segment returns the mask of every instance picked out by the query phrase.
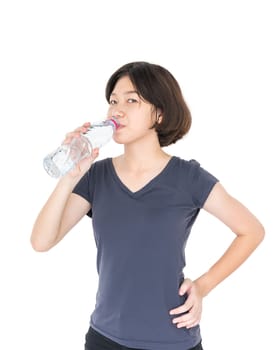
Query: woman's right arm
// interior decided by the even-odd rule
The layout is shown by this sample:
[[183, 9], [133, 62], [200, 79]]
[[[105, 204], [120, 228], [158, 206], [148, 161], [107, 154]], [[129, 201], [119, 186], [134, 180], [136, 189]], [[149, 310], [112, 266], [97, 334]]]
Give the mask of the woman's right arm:
[[[35, 251], [47, 251], [57, 244], [80, 220], [91, 208], [90, 204], [87, 200], [76, 194], [72, 193], [75, 186], [90, 167], [98, 155], [98, 149], [94, 149], [90, 157], [84, 159], [71, 171], [60, 179], [55, 188], [38, 215], [34, 224], [31, 236], [31, 244]], [[68, 142], [74, 137], [78, 137], [81, 132], [85, 132], [89, 124], [87, 122], [83, 127], [76, 129], [74, 132], [67, 135], [66, 142]]]
[[41, 210], [34, 224], [31, 236], [31, 244], [35, 251], [47, 251], [57, 244], [70, 230], [90, 209], [90, 203], [80, 196], [71, 192], [74, 187], [74, 182], [65, 175], [58, 183], [56, 187]]

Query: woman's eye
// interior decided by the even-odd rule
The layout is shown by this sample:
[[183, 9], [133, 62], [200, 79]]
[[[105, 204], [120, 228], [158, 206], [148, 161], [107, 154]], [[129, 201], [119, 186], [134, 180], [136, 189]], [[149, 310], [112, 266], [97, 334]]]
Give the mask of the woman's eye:
[[110, 100], [109, 103], [111, 105], [115, 105], [116, 103], [116, 101], [114, 100]]
[[130, 98], [129, 100], [128, 98], [128, 103], [135, 103], [138, 101], [135, 99]]

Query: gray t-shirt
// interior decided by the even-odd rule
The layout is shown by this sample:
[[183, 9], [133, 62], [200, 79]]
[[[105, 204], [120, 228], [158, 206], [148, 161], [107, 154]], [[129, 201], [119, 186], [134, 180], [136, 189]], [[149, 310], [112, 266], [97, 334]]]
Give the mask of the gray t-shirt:
[[189, 349], [201, 341], [199, 325], [190, 329], [183, 328], [179, 329], [172, 322], [172, 317], [168, 311], [183, 304], [186, 297], [178, 295], [179, 287], [184, 278], [183, 270], [186, 264], [184, 249], [193, 224], [200, 210], [214, 185], [218, 180], [199, 165], [195, 160], [187, 161], [173, 156], [161, 173], [153, 179], [141, 189], [135, 192], [130, 191], [120, 180], [113, 166], [111, 158], [95, 162], [77, 185], [73, 192], [85, 198], [92, 206], [92, 218], [93, 230], [97, 247], [97, 269], [99, 276], [99, 282], [95, 308], [91, 316], [91, 325], [96, 331], [118, 343], [128, 347], [155, 350], [184, 350]]

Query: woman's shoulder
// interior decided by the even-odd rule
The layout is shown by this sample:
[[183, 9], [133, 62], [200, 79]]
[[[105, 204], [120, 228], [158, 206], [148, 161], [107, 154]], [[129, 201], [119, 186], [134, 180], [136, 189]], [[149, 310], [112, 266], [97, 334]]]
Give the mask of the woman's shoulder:
[[98, 160], [97, 160], [92, 164], [95, 166], [100, 168], [101, 167], [107, 166], [110, 162], [111, 162], [112, 158], [106, 158]]
[[200, 162], [194, 159], [185, 159], [178, 156], [174, 156], [172, 157], [176, 165], [177, 165], [181, 168], [185, 170], [188, 170], [192, 169], [196, 167], [200, 167]]
[[102, 159], [94, 161], [94, 162], [89, 170], [88, 175], [92, 176], [96, 176], [97, 174], [102, 173], [109, 170], [110, 168], [111, 158], [105, 158], [103, 159]]
[[203, 167], [199, 161], [195, 159], [185, 159], [180, 157], [174, 156], [175, 160], [175, 164], [177, 165], [177, 169], [184, 175], [186, 174], [188, 177], [194, 179], [204, 175], [205, 176], [210, 176], [214, 177], [211, 172], [206, 169], [206, 167]]

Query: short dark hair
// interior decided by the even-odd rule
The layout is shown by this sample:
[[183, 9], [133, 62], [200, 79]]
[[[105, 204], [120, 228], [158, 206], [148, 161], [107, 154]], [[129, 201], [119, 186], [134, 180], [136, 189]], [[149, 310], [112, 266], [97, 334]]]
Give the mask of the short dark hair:
[[178, 83], [172, 74], [166, 69], [161, 66], [146, 62], [140, 61], [138, 62], [132, 62], [124, 65], [114, 72], [107, 82], [105, 94], [108, 102], [109, 102], [111, 94], [118, 80], [124, 76], [128, 76], [136, 89], [140, 97], [154, 106], [156, 110], [160, 109], [163, 116], [161, 122], [153, 125], [158, 135], [160, 146], [167, 146], [174, 143], [185, 135], [189, 130], [191, 126], [191, 114], [182, 94], [182, 92]]

